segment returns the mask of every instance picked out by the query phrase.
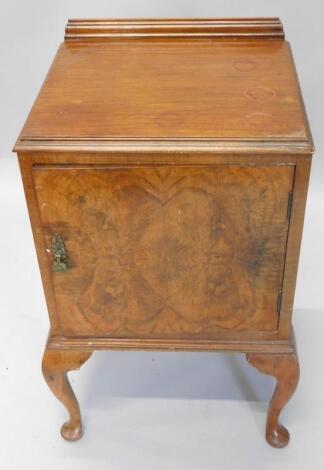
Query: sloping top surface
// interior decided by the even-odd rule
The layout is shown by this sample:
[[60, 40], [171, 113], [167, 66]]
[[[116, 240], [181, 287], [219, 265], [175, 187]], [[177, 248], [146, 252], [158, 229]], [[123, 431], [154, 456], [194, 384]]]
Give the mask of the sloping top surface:
[[145, 21], [107, 21], [73, 20], [67, 25], [65, 42], [61, 45], [46, 79], [24, 127], [17, 145], [18, 149], [43, 143], [59, 145], [69, 142], [87, 143], [117, 141], [166, 141], [170, 140], [189, 141], [259, 142], [263, 147], [277, 142], [311, 148], [311, 141], [289, 45], [284, 39], [281, 23], [274, 19], [255, 20]]

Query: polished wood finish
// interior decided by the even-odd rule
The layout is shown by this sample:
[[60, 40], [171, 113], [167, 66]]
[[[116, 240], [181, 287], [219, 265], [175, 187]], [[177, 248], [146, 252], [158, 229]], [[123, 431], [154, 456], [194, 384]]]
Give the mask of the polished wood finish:
[[[16, 149], [24, 149], [26, 145], [35, 147], [44, 141], [66, 145], [69, 141], [80, 145], [97, 146], [101, 144], [106, 149], [117, 141], [140, 141], [151, 146], [154, 141], [161, 142], [172, 139], [185, 145], [197, 141], [229, 144], [238, 146], [243, 141], [252, 142], [257, 147], [276, 147], [284, 142], [309, 152], [312, 147], [289, 45], [281, 38], [271, 40], [263, 38], [255, 39], [247, 31], [241, 39], [221, 41], [216, 38], [188, 38], [180, 23], [177, 27], [171, 20], [167, 25], [177, 28], [178, 34], [177, 38], [151, 40], [145, 37], [140, 40], [122, 37], [118, 40], [85, 41], [82, 37], [78, 40], [66, 41], [62, 44], [21, 134]], [[209, 33], [214, 26], [213, 22], [205, 21], [200, 27]], [[115, 22], [114, 28], [124, 34], [125, 30], [123, 23]], [[129, 22], [135, 28], [137, 23]], [[246, 23], [237, 21], [238, 25]]]
[[286, 404], [293, 394], [297, 386], [299, 378], [299, 366], [296, 354], [282, 355], [260, 354], [248, 354], [247, 359], [250, 364], [257, 368], [260, 372], [274, 376], [277, 380], [277, 384], [273, 396], [269, 405], [266, 429], [266, 438], [269, 444], [275, 447], [280, 448], [286, 446], [289, 441], [289, 433], [286, 428], [279, 423], [279, 416], [283, 408]]
[[53, 255], [51, 248], [53, 236], [58, 233], [64, 241], [69, 259], [69, 267], [66, 273], [53, 272], [52, 276], [61, 332], [65, 336], [95, 336], [169, 338], [175, 339], [186, 338], [212, 339], [227, 331], [276, 331], [278, 323], [278, 297], [281, 292], [283, 268], [288, 226], [287, 208], [295, 170], [290, 166], [256, 167], [229, 166], [177, 167], [155, 165], [151, 167], [121, 168], [89, 167], [80, 169], [61, 167], [35, 167], [33, 175], [44, 232], [46, 249], [50, 263]]
[[[70, 165], [77, 164], [79, 169], [83, 163], [87, 165], [94, 164], [112, 167], [124, 165], [131, 169], [135, 155], [126, 153], [99, 154], [54, 153], [33, 152], [20, 154], [19, 159], [36, 245], [51, 322], [51, 333], [49, 341], [51, 347], [68, 349], [73, 348], [101, 349], [110, 348], [124, 349], [195, 350], [216, 350], [237, 351], [243, 348], [247, 352], [260, 352], [264, 351], [280, 353], [292, 352], [291, 341], [291, 326], [292, 305], [289, 301], [293, 296], [296, 274], [296, 266], [298, 257], [305, 202], [310, 164], [310, 158], [292, 155], [234, 155], [230, 156], [226, 155], [177, 154], [159, 153], [136, 155], [137, 164], [168, 164], [184, 166], [186, 163], [192, 165], [207, 164], [222, 165], [226, 163], [249, 167], [265, 165], [269, 167], [287, 165], [295, 168], [292, 204], [292, 212], [290, 220], [287, 244], [289, 257], [286, 254], [283, 281], [284, 286], [278, 331], [240, 332], [240, 335], [224, 331], [216, 338], [210, 341], [197, 338], [193, 340], [188, 338], [167, 340], [144, 338], [137, 340], [131, 337], [122, 339], [105, 336], [92, 337], [91, 341], [86, 338], [62, 337], [58, 321], [59, 313], [55, 303], [52, 280], [53, 275], [43, 234], [44, 227], [41, 221], [36, 194], [33, 175], [39, 166], [45, 166], [50, 169], [54, 165]], [[285, 205], [287, 209], [288, 197], [288, 193]]]
[[278, 383], [268, 414], [267, 441], [278, 448], [288, 443], [288, 433], [278, 422], [279, 413], [290, 397], [298, 381], [298, 369], [291, 322], [299, 254], [313, 146], [291, 52], [278, 19], [169, 20], [71, 20], [67, 25], [66, 36], [16, 145], [46, 298], [51, 327], [43, 363], [44, 375], [52, 390], [68, 409], [71, 418], [61, 431], [68, 440], [80, 438], [82, 430], [79, 408], [65, 374], [85, 362], [95, 349], [177, 350], [242, 352], [248, 354], [249, 362], [261, 371], [276, 376]]
[[202, 38], [211, 37], [219, 39], [223, 38], [236, 39], [243, 39], [260, 38], [265, 39], [284, 38], [284, 33], [282, 24], [278, 18], [220, 18], [216, 19], [165, 19], [157, 19], [153, 20], [141, 19], [117, 20], [93, 19], [70, 19], [66, 27], [65, 34], [65, 40], [98, 40], [120, 38], [176, 38], [180, 37], [193, 38]]
[[[22, 140], [36, 140], [44, 136], [54, 140], [79, 139], [96, 140], [132, 138], [202, 138], [236, 139], [245, 137], [248, 131], [250, 138], [272, 140], [283, 138], [289, 140], [306, 140], [307, 136], [290, 57], [289, 45], [281, 41], [266, 41], [262, 44], [249, 42], [238, 45], [234, 42], [216, 43], [212, 40], [204, 40], [203, 44], [196, 40], [175, 43], [140, 41], [130, 43], [125, 40], [111, 42], [82, 44], [78, 42], [64, 43], [61, 47], [22, 133]], [[196, 82], [200, 86], [192, 92]], [[64, 73], [68, 63], [69, 74]]]
[[61, 431], [62, 437], [69, 441], [76, 441], [82, 437], [83, 431], [79, 405], [72, 389], [67, 376], [67, 372], [78, 369], [88, 360], [92, 353], [85, 351], [58, 351], [46, 349], [44, 353], [42, 367], [44, 377], [49, 387], [58, 400], [60, 400], [67, 410], [69, 414], [69, 420], [63, 424]]

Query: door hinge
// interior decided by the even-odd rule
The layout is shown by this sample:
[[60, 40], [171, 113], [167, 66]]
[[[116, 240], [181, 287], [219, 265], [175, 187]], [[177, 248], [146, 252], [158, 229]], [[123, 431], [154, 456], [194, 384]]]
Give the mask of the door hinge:
[[282, 291], [281, 289], [278, 293], [277, 302], [277, 308], [276, 310], [278, 315], [280, 314], [282, 301]]
[[288, 195], [288, 199], [287, 214], [287, 220], [289, 221], [291, 217], [292, 209], [293, 195], [293, 191], [290, 191]]

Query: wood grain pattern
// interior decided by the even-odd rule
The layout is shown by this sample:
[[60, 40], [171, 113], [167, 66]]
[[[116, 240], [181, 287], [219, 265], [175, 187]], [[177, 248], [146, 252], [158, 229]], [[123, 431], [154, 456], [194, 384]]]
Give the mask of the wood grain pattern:
[[61, 434], [63, 438], [69, 441], [75, 441], [81, 438], [83, 434], [82, 423], [79, 405], [67, 377], [67, 372], [79, 368], [88, 360], [92, 353], [88, 351], [56, 351], [46, 348], [43, 358], [42, 368], [44, 377], [49, 387], [58, 400], [62, 402], [69, 414], [69, 420], [61, 427]]
[[285, 37], [282, 24], [279, 18], [218, 18], [216, 19], [126, 19], [121, 20], [95, 19], [70, 19], [66, 27], [65, 36], [65, 41], [76, 40], [98, 40], [118, 38], [175, 38], [186, 38], [191, 37], [198, 38], [205, 37], [228, 38], [233, 39], [242, 38], [246, 39], [255, 38], [281, 39]]
[[126, 338], [117, 338], [106, 336], [85, 337], [81, 336], [63, 336], [55, 335], [50, 332], [48, 347], [55, 350], [85, 350], [89, 351], [96, 350], [128, 350], [143, 351], [147, 350], [162, 351], [206, 351], [215, 352], [219, 351], [236, 353], [240, 352], [249, 353], [258, 353], [289, 354], [294, 352], [294, 345], [291, 338], [287, 339], [280, 339], [278, 332], [271, 332], [249, 331], [246, 335], [234, 331], [230, 333], [222, 332], [216, 337], [212, 339], [184, 338], [134, 338], [130, 337]]
[[287, 429], [279, 423], [279, 416], [283, 408], [287, 403], [293, 394], [297, 386], [299, 379], [299, 366], [296, 354], [279, 355], [259, 354], [248, 354], [247, 359], [250, 364], [257, 368], [260, 372], [274, 376], [277, 380], [277, 384], [273, 396], [269, 405], [266, 429], [266, 439], [271, 446], [279, 448], [284, 447], [289, 443], [289, 433]]
[[[59, 333], [58, 314], [54, 298], [51, 271], [45, 244], [42, 236], [43, 228], [40, 218], [32, 174], [34, 166], [43, 165], [76, 165], [76, 169], [90, 164], [101, 165], [128, 166], [135, 162], [142, 165], [170, 165], [174, 166], [212, 164], [222, 165], [228, 163], [233, 165], [253, 167], [264, 164], [271, 167], [283, 164], [287, 165], [296, 166], [298, 175], [305, 175], [296, 177], [294, 184], [294, 191], [292, 220], [295, 220], [289, 233], [288, 245], [294, 240], [285, 264], [286, 275], [284, 283], [284, 293], [293, 297], [297, 266], [295, 260], [298, 256], [300, 240], [300, 222], [303, 218], [305, 208], [305, 182], [306, 174], [302, 169], [306, 164], [309, 170], [311, 156], [306, 157], [304, 164], [300, 156], [285, 154], [258, 155], [245, 153], [226, 155], [218, 154], [154, 152], [141, 154], [115, 153], [89, 153], [61, 152], [48, 152], [19, 153], [19, 158], [33, 230], [51, 322], [50, 344], [57, 349], [61, 348], [96, 349], [113, 348], [124, 349], [189, 350], [230, 351], [287, 353], [292, 352], [290, 341], [292, 308], [286, 306], [284, 294], [278, 332], [265, 331], [229, 332], [223, 330], [214, 336], [213, 340], [191, 339], [149, 339], [145, 338], [137, 339], [131, 337], [121, 339], [99, 336], [89, 338], [83, 337], [62, 337]], [[296, 241], [297, 224], [299, 228], [299, 245]]]
[[201, 40], [143, 41], [119, 41], [85, 44], [81, 42], [66, 43], [61, 46], [22, 132], [19, 142], [19, 148], [40, 142], [64, 142], [66, 149], [70, 140], [89, 145], [98, 142], [106, 145], [110, 141], [144, 140], [149, 142], [179, 139], [195, 144], [195, 139], [205, 142], [211, 139], [233, 145], [240, 141], [254, 141], [260, 145], [279, 145], [279, 141], [302, 145], [309, 151], [311, 142], [290, 51], [286, 42], [262, 40], [244, 42], [232, 41], [224, 43], [209, 39]]
[[285, 264], [285, 273], [283, 281], [283, 289], [281, 315], [280, 314], [279, 328], [283, 336], [290, 335], [295, 291], [301, 242], [308, 188], [311, 166], [311, 158], [300, 158], [296, 166], [292, 204], [291, 218], [290, 222]]
[[46, 239], [47, 252], [52, 259], [51, 241], [54, 234], [59, 233], [63, 238], [68, 251], [70, 268], [67, 273], [53, 273], [52, 276], [60, 320], [61, 333], [67, 335], [107, 335], [117, 337], [179, 338], [183, 337], [212, 338], [218, 331], [276, 330], [278, 322], [277, 301], [281, 285], [288, 224], [287, 215], [288, 194], [292, 187], [294, 173], [292, 167], [246, 168], [231, 166], [174, 168], [166, 167], [91, 169], [38, 168], [34, 170], [35, 185]]
[[166, 149], [145, 152], [136, 151], [134, 147], [132, 152], [122, 151], [114, 151], [106, 152], [76, 151], [73, 149], [62, 151], [54, 151], [49, 149], [41, 151], [37, 151], [19, 152], [19, 161], [22, 161], [26, 171], [32, 172], [33, 167], [44, 165], [51, 167], [54, 165], [66, 165], [71, 166], [75, 165], [77, 169], [86, 166], [96, 165], [113, 166], [126, 166], [135, 165], [139, 166], [162, 165], [179, 166], [216, 165], [259, 166], [268, 166], [270, 167], [279, 165], [296, 166], [299, 160], [311, 161], [311, 154], [306, 155], [299, 155], [294, 152], [275, 152], [256, 154], [253, 152], [244, 151], [227, 153], [225, 152], [213, 152], [173, 151]]

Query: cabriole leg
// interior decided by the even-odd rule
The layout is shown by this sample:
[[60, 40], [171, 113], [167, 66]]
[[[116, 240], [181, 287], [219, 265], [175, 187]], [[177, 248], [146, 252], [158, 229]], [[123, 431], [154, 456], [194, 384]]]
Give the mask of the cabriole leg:
[[83, 433], [82, 424], [79, 405], [71, 386], [67, 376], [67, 372], [78, 369], [88, 360], [92, 353], [91, 351], [72, 351], [46, 349], [43, 357], [42, 368], [44, 377], [49, 387], [58, 400], [60, 400], [67, 410], [69, 414], [69, 420], [63, 424], [61, 431], [62, 437], [69, 441], [75, 441], [81, 438]]
[[299, 366], [296, 353], [290, 354], [247, 354], [247, 359], [250, 364], [257, 368], [260, 372], [274, 376], [277, 380], [277, 384], [269, 406], [268, 411], [266, 430], [266, 438], [269, 444], [275, 447], [280, 448], [286, 446], [289, 441], [289, 433], [287, 429], [279, 423], [279, 416], [281, 411], [293, 394], [298, 383], [299, 377]]

